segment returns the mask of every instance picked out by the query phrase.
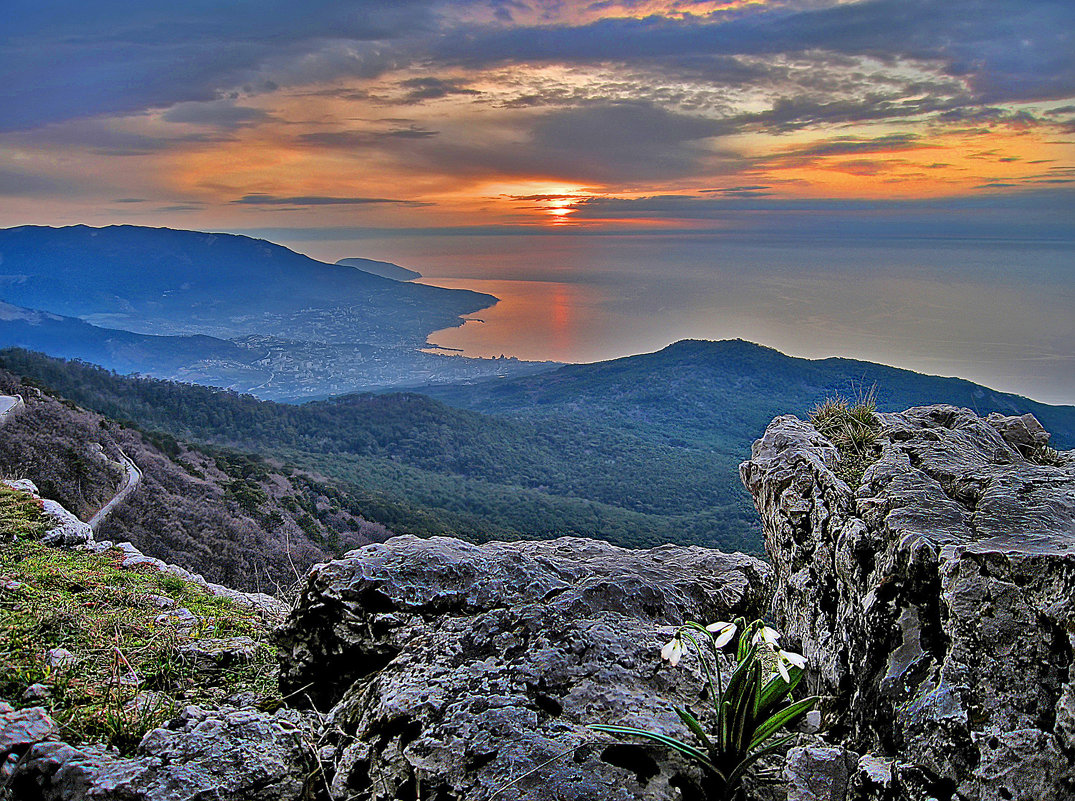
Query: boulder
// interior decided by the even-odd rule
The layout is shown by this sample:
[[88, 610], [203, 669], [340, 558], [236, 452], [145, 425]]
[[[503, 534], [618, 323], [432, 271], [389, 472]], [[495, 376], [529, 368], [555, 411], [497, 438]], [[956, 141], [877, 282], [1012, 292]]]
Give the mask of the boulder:
[[1028, 460], [1045, 441], [1034, 418], [980, 418], [969, 410], [933, 405], [880, 416], [877, 460], [867, 468], [860, 487], [849, 487], [833, 471], [840, 457], [836, 448], [809, 424], [788, 415], [774, 420], [739, 470], [761, 515], [766, 543], [777, 576], [773, 614], [814, 665], [809, 680], [827, 697], [827, 738], [870, 757], [852, 778], [852, 787], [874, 788], [860, 797], [978, 801], [1070, 801], [1075, 795], [1075, 491], [1075, 462], [1063, 453], [1055, 466]]
[[77, 747], [58, 741], [36, 743], [17, 766], [9, 780], [15, 798], [32, 798], [47, 801], [183, 801], [203, 798], [218, 801], [299, 801], [305, 796], [305, 777], [311, 773], [312, 754], [304, 736], [305, 725], [299, 713], [284, 710], [272, 716], [249, 709], [208, 711], [189, 706], [172, 725], [147, 732], [134, 756], [124, 758], [100, 746]]
[[661, 663], [658, 650], [677, 625], [689, 619], [705, 621], [759, 613], [771, 593], [769, 566], [755, 558], [694, 547], [663, 546], [641, 552], [581, 538], [475, 545], [453, 539], [401, 536], [351, 552], [345, 558], [313, 568], [291, 616], [279, 631], [283, 691], [328, 711], [328, 736], [321, 763], [334, 766], [328, 779], [333, 797], [369, 801], [419, 797], [449, 801], [489, 801], [673, 799], [688, 798], [695, 770], [664, 751], [587, 730], [590, 723], [630, 724], [690, 740], [670, 703], [698, 704], [701, 684], [698, 664], [688, 656], [676, 670]]

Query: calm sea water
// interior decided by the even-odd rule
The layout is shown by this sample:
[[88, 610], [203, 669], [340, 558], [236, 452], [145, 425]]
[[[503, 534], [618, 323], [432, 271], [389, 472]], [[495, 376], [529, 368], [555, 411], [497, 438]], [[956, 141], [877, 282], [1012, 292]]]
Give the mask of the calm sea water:
[[473, 356], [510, 355], [521, 358], [585, 362], [656, 350], [682, 338], [718, 339], [740, 337], [804, 357], [846, 356], [944, 375], [955, 375], [1052, 403], [1075, 403], [1075, 256], [1070, 245], [971, 241], [894, 241], [852, 244], [815, 241], [736, 242], [709, 237], [655, 236], [542, 236], [422, 237], [364, 242], [365, 256], [387, 259], [422, 271], [425, 283], [490, 292], [502, 302], [478, 313], [462, 327], [435, 332], [429, 342]]

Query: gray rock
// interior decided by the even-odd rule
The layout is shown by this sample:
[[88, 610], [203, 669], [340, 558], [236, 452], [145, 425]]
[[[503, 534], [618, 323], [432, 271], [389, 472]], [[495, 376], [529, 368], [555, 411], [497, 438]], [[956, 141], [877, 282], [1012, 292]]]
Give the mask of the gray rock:
[[16, 798], [34, 798], [43, 801], [187, 801], [197, 798], [218, 801], [298, 801], [305, 793], [304, 783], [312, 764], [312, 753], [306, 744], [302, 718], [292, 711], [269, 715], [248, 709], [207, 712], [191, 706], [172, 728], [161, 728], [148, 732], [134, 757], [123, 758], [98, 746], [75, 747], [61, 742], [44, 742], [33, 747], [15, 770], [10, 782]]
[[158, 615], [155, 619], [156, 625], [168, 625], [176, 627], [178, 630], [188, 632], [197, 626], [200, 623], [198, 617], [185, 607], [177, 607]]
[[178, 647], [178, 653], [200, 670], [218, 669], [251, 661], [257, 653], [258, 645], [251, 637], [235, 637], [215, 639], [199, 639]]
[[52, 695], [52, 690], [47, 685], [36, 683], [29, 686], [23, 693], [21, 697], [21, 701], [28, 703], [40, 702], [49, 699]]
[[658, 750], [591, 732], [586, 724], [617, 722], [691, 738], [670, 708], [673, 701], [701, 708], [699, 664], [688, 656], [677, 670], [660, 663], [659, 650], [674, 626], [688, 619], [706, 621], [758, 613], [768, 598], [770, 571], [760, 560], [705, 549], [664, 546], [641, 552], [583, 539], [474, 545], [446, 538], [396, 537], [385, 543], [366, 546], [337, 561], [314, 567], [293, 613], [279, 632], [283, 690], [328, 710], [334, 755], [322, 763], [337, 766], [330, 783], [333, 797], [365, 801], [420, 797], [462, 801], [563, 799], [570, 800], [682, 799], [678, 786], [697, 777], [695, 769]]
[[6, 480], [2, 483], [13, 489], [28, 493], [41, 501], [43, 513], [51, 522], [51, 526], [41, 539], [44, 544], [55, 547], [72, 548], [93, 544], [93, 535], [88, 525], [80, 520], [56, 501], [41, 498], [37, 486], [26, 478], [14, 481]]
[[2, 483], [10, 488], [31, 494], [37, 496], [39, 495], [39, 491], [36, 485], [29, 479], [20, 479], [16, 480], [3, 480]]
[[21, 756], [37, 742], [53, 739], [59, 736], [59, 728], [43, 708], [37, 707], [15, 710], [8, 704], [0, 702], [0, 763], [12, 755]]
[[912, 799], [953, 796], [971, 801], [1023, 799], [1069, 801], [1075, 797], [1075, 692], [1071, 657], [1075, 643], [1075, 469], [1029, 463], [995, 426], [964, 409], [934, 405], [881, 416], [880, 458], [867, 469], [861, 486], [852, 490], [831, 471], [839, 457], [832, 445], [808, 424], [789, 416], [775, 419], [740, 472], [762, 516], [765, 539], [778, 578], [773, 611], [812, 663], [810, 681], [832, 700], [827, 704], [829, 731], [843, 735], [845, 746], [891, 764], [890, 797]]
[[165, 596], [151, 594], [146, 596], [146, 599], [148, 603], [160, 609], [169, 609], [175, 607], [176, 603], [175, 600], [169, 597]]
[[852, 768], [858, 765], [858, 755], [839, 747], [805, 746], [790, 748], [783, 773], [787, 783], [787, 801], [845, 801]]
[[998, 413], [991, 413], [985, 418], [987, 423], [997, 430], [1008, 444], [1025, 456], [1032, 456], [1048, 445], [1051, 436], [1031, 413], [1020, 416], [1005, 416]]
[[41, 499], [43, 511], [47, 517], [51, 518], [53, 525], [42, 537], [41, 541], [46, 545], [54, 547], [71, 548], [82, 546], [93, 541], [93, 536], [89, 525], [83, 522], [57, 502], [50, 499]]
[[73, 653], [66, 649], [61, 647], [49, 649], [45, 652], [45, 663], [51, 667], [61, 669], [71, 667], [77, 663], [77, 659]]

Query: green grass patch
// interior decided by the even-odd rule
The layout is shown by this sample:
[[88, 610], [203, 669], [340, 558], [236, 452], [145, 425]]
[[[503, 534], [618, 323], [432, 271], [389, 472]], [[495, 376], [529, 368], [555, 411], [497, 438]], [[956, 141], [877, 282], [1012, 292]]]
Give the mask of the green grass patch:
[[881, 425], [876, 413], [875, 399], [872, 392], [857, 400], [851, 401], [838, 396], [827, 399], [816, 406], [811, 413], [810, 419], [815, 428], [835, 445], [841, 457], [835, 473], [854, 490], [861, 484], [865, 470], [879, 457], [877, 438]]
[[41, 501], [28, 494], [10, 488], [0, 483], [0, 537], [22, 539], [28, 538], [37, 539], [44, 535], [49, 527], [49, 522], [42, 509]]
[[[253, 693], [263, 709], [279, 706], [275, 655], [267, 640], [272, 626], [256, 614], [177, 577], [148, 567], [124, 569], [119, 552], [90, 553], [49, 548], [29, 537], [36, 531], [32, 509], [15, 498], [0, 496], [3, 525], [0, 538], [9, 540], [0, 546], [0, 696], [17, 706], [46, 706], [70, 742], [105, 742], [129, 754], [147, 731], [173, 716], [176, 708], [189, 704], [213, 704], [234, 693]], [[181, 647], [195, 642], [241, 636], [255, 640], [254, 656], [229, 664], [200, 665], [180, 653]], [[162, 611], [151, 596], [168, 597], [197, 616], [198, 624], [185, 633], [173, 623], [156, 622]], [[45, 654], [52, 648], [66, 648], [76, 659], [69, 667], [49, 667]], [[43, 701], [20, 701], [28, 686], [39, 683], [48, 687], [49, 697]], [[10, 533], [21, 534], [11, 542]]]

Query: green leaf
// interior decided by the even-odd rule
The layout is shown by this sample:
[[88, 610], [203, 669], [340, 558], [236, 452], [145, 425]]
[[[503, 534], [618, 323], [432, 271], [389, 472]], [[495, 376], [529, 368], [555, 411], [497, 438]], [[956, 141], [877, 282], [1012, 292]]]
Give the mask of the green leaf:
[[801, 681], [804, 675], [804, 671], [794, 666], [790, 666], [791, 681], [786, 683], [779, 673], [774, 674], [768, 683], [760, 691], [755, 715], [757, 719], [766, 719], [777, 706], [783, 702], [786, 696], [792, 692]]
[[705, 753], [690, 745], [661, 734], [633, 727], [601, 724], [590, 724], [588, 728], [610, 734], [637, 736], [654, 741], [678, 751], [683, 754], [697, 760], [720, 775], [723, 780], [723, 775], [711, 761]]
[[760, 678], [760, 664], [755, 661], [748, 670], [747, 677], [742, 686], [738, 698], [734, 698], [735, 706], [733, 736], [731, 746], [737, 754], [745, 754], [748, 750], [748, 745], [752, 740], [755, 727], [752, 715], [756, 694], [756, 688]]
[[751, 748], [757, 747], [780, 728], [798, 716], [808, 711], [819, 700], [819, 696], [812, 696], [795, 703], [779, 711], [759, 726], [750, 745]]
[[732, 709], [730, 701], [724, 701], [721, 705], [721, 711], [718, 720], [718, 730], [720, 734], [720, 745], [722, 750], [726, 750], [730, 747], [731, 737], [731, 731]]
[[735, 670], [729, 679], [728, 684], [721, 697], [722, 701], [731, 698], [738, 699], [741, 686], [745, 681], [747, 673], [751, 668], [758, 647], [755, 643], [750, 649], [744, 659], [740, 660]]
[[708, 751], [713, 752], [715, 749], [713, 744], [698, 720], [685, 708], [675, 708], [675, 711], [683, 722], [702, 743]]
[[753, 753], [738, 764], [728, 777], [727, 782], [727, 787], [733, 787], [740, 779], [748, 768], [756, 762], [760, 758], [775, 751], [794, 739], [794, 734], [783, 738], [768, 746]]

